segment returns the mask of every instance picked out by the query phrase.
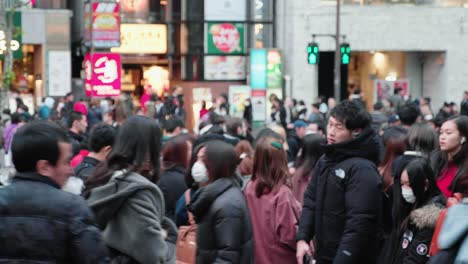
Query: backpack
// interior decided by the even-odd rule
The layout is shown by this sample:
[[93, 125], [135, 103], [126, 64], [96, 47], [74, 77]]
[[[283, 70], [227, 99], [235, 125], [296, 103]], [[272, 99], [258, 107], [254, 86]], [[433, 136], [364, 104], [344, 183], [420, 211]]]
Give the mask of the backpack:
[[[194, 219], [193, 214], [187, 210], [189, 220], [188, 221], [188, 225], [179, 227], [178, 237], [176, 244], [176, 264], [194, 264], [196, 256], [196, 225]], [[186, 205], [190, 204], [190, 189], [184, 193]]]

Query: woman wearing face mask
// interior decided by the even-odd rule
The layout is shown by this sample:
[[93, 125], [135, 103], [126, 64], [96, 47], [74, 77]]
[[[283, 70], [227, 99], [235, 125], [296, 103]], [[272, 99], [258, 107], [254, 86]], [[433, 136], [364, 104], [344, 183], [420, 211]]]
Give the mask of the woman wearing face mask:
[[158, 179], [161, 141], [161, 131], [155, 120], [141, 116], [133, 116], [123, 123], [118, 132], [112, 151], [105, 162], [97, 168], [94, 174], [87, 180], [84, 194], [96, 217], [96, 221], [102, 231], [103, 239], [109, 249], [112, 263], [173, 263], [175, 259], [175, 242], [177, 238], [177, 231], [175, 226], [169, 219], [164, 217], [165, 209], [163, 194], [155, 183]]
[[429, 249], [433, 234], [439, 215], [445, 204], [445, 198], [438, 189], [433, 177], [434, 175], [429, 163], [426, 159], [419, 158], [412, 161], [401, 169], [400, 177], [394, 181], [393, 188], [398, 189], [399, 193], [394, 199], [393, 205], [394, 223], [394, 227], [389, 239], [386, 242], [387, 255], [380, 258], [379, 263], [397, 264], [398, 263], [413, 264], [426, 263], [429, 259], [428, 255]]
[[197, 152], [197, 160], [192, 168], [192, 175], [195, 181], [200, 182], [200, 188], [194, 195], [192, 200], [188, 207], [193, 214], [197, 225], [197, 231], [196, 238], [197, 244], [196, 263], [253, 263], [253, 247], [252, 230], [248, 208], [239, 184], [234, 177], [238, 159], [234, 147], [224, 142], [215, 140], [208, 143]]
[[435, 153], [432, 158], [432, 164], [435, 172], [437, 185], [442, 192], [446, 197], [451, 197], [454, 189], [456, 189], [458, 180], [463, 173], [463, 170], [466, 170], [463, 165], [468, 159], [468, 116], [455, 116], [444, 122], [440, 130], [439, 142], [440, 146], [440, 150]]

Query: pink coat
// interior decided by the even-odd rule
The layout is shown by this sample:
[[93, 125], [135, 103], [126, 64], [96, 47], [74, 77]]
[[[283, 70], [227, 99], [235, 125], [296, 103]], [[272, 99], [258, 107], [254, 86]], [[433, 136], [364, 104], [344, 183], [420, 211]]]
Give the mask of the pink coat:
[[296, 244], [295, 237], [298, 227], [301, 211], [300, 203], [295, 199], [290, 188], [284, 185], [275, 193], [271, 192], [267, 194], [263, 194], [259, 199], [255, 195], [256, 181], [250, 181], [244, 192], [250, 212], [255, 244], [254, 246], [255, 260], [255, 264], [286, 263], [296, 263]]

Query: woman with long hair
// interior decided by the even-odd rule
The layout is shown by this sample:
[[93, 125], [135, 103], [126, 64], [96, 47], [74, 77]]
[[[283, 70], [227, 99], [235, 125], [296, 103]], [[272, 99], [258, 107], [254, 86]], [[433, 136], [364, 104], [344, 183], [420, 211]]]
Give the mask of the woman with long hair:
[[207, 142], [197, 153], [197, 160], [192, 168], [192, 175], [195, 181], [201, 186], [194, 195], [188, 207], [193, 214], [197, 225], [197, 232], [196, 237], [197, 245], [196, 264], [213, 263], [253, 263], [253, 247], [252, 230], [249, 213], [245, 199], [240, 188], [240, 184], [235, 179], [235, 172], [238, 161], [234, 146], [224, 142], [215, 140]]
[[445, 206], [445, 199], [435, 183], [433, 171], [428, 160], [423, 158], [417, 158], [406, 165], [402, 169], [399, 179], [394, 181], [394, 188], [398, 190], [398, 195], [394, 197], [393, 210], [395, 219], [393, 232], [387, 241], [385, 253], [378, 263], [389, 263], [393, 264], [402, 263], [426, 263], [428, 260], [429, 249], [433, 234], [440, 212]]
[[255, 251], [255, 263], [296, 263], [296, 245], [295, 236], [298, 229], [298, 225], [301, 209], [301, 205], [294, 197], [292, 193], [287, 164], [287, 158], [280, 142], [272, 138], [265, 138], [258, 142], [255, 148], [253, 173], [252, 179], [248, 184], [244, 192], [251, 216], [255, 243], [254, 247]]
[[458, 181], [463, 173], [463, 171], [468, 169], [462, 164], [466, 164], [468, 157], [468, 116], [456, 116], [450, 118], [442, 124], [439, 138], [440, 150], [434, 153], [432, 160], [432, 165], [435, 171], [436, 181], [439, 188], [446, 197], [451, 197], [454, 191], [457, 187]]
[[302, 204], [303, 204], [304, 193], [306, 189], [308, 184], [313, 176], [312, 173], [318, 160], [322, 156], [323, 152], [321, 145], [325, 143], [325, 139], [321, 136], [316, 134], [311, 134], [303, 137], [303, 145], [298, 158], [296, 162], [296, 170], [292, 182], [292, 190], [295, 198]]
[[159, 174], [159, 169], [161, 137], [161, 130], [155, 120], [141, 116], [132, 116], [121, 125], [111, 152], [105, 161], [86, 182], [85, 196], [96, 217], [97, 222], [102, 231], [103, 238], [109, 249], [112, 261], [126, 261], [130, 263], [165, 263], [174, 261], [175, 253], [176, 227], [171, 221], [164, 218], [165, 208], [163, 194], [156, 184]]
[[242, 186], [245, 187], [250, 180], [252, 175], [253, 167], [253, 150], [250, 144], [247, 140], [242, 140], [236, 145], [235, 149], [239, 159], [238, 170], [239, 174], [242, 176], [243, 184]]
[[175, 211], [176, 203], [180, 196], [184, 193], [187, 188], [185, 181], [186, 172], [190, 161], [192, 149], [192, 141], [187, 135], [179, 135], [169, 139], [164, 145], [162, 151], [162, 171], [161, 176], [157, 184], [164, 196], [166, 215], [170, 219], [175, 221]]

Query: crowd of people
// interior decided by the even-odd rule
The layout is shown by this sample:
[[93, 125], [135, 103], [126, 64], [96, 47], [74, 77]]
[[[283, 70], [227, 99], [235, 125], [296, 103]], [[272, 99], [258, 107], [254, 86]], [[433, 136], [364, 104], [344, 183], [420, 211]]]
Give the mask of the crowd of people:
[[[389, 100], [375, 103], [374, 111], [368, 112], [358, 90], [349, 99], [336, 103], [333, 99], [319, 98], [309, 115], [305, 102], [271, 96], [271, 115], [266, 128], [252, 131], [250, 102], [246, 101], [244, 118], [230, 117], [227, 96], [218, 96], [211, 109], [202, 108], [196, 133], [189, 133], [185, 126], [185, 113], [182, 94], [177, 89], [165, 101], [152, 95], [139, 107], [133, 108], [128, 97], [112, 103], [108, 100], [74, 101], [71, 94], [58, 102], [45, 99], [36, 116], [30, 116], [21, 101], [3, 128], [4, 166], [15, 168], [1, 181], [0, 196], [0, 233], [3, 241], [12, 241], [0, 247], [0, 259], [12, 263], [203, 263], [332, 263], [468, 263], [468, 226], [465, 218], [468, 214], [468, 91], [460, 105], [445, 103], [437, 116], [431, 111], [430, 98], [407, 101], [398, 90]], [[190, 233], [195, 234], [191, 247], [183, 243]], [[5, 111], [2, 121], [9, 118]]]

